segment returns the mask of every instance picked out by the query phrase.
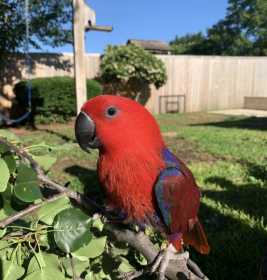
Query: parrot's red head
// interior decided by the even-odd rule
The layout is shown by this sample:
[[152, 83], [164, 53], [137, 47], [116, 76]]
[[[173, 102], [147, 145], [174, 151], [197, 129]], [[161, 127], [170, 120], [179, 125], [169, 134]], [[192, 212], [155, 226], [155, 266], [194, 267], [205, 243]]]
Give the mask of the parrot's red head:
[[152, 115], [140, 104], [128, 98], [111, 95], [102, 95], [91, 99], [84, 104], [79, 115], [76, 120], [75, 129], [76, 137], [79, 144], [83, 149], [87, 150], [91, 148], [98, 148], [102, 154], [123, 152], [124, 153], [130, 150], [141, 152], [149, 150], [157, 151], [159, 152], [164, 146], [158, 125]]

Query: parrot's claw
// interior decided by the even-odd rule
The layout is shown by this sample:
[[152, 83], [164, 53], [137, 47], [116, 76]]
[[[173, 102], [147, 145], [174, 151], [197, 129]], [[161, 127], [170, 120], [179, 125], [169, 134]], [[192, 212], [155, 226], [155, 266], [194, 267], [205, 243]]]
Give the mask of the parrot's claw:
[[158, 272], [158, 280], [162, 280], [166, 279], [165, 276], [166, 271], [170, 260], [185, 260], [187, 261], [189, 257], [189, 253], [187, 252], [182, 253], [178, 254], [177, 253], [176, 249], [170, 244], [167, 248], [163, 250], [159, 253], [151, 267], [150, 272], [151, 274], [156, 272], [157, 270]]
[[152, 263], [147, 266], [144, 270], [136, 271], [120, 274], [119, 279], [126, 280], [132, 280], [137, 278], [144, 274], [148, 273], [149, 274], [157, 273], [157, 279], [160, 280], [165, 280], [166, 278], [165, 276], [168, 265], [171, 260], [176, 260], [186, 261], [186, 264], [189, 258], [189, 254], [187, 251], [182, 253], [177, 253], [176, 249], [171, 244], [165, 249], [160, 251], [160, 252]]

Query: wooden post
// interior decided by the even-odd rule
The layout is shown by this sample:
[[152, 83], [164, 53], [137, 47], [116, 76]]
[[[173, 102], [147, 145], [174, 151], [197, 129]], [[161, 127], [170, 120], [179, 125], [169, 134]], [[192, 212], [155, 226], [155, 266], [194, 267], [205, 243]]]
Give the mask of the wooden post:
[[74, 64], [75, 82], [76, 102], [76, 106], [77, 112], [79, 112], [83, 104], [87, 99], [86, 95], [87, 91], [86, 86], [86, 68], [84, 56], [85, 51], [84, 34], [85, 36], [84, 21], [84, 10], [83, 8], [84, 4], [84, 0], [73, 0], [73, 26], [74, 48]]
[[77, 104], [76, 108], [78, 114], [83, 104], [84, 104], [87, 99], [86, 76], [86, 70], [85, 47], [85, 41], [84, 43], [85, 35], [85, 31], [95, 30], [96, 31], [103, 31], [108, 32], [112, 31], [112, 27], [106, 26], [96, 26], [96, 18], [95, 11], [88, 6], [83, 0], [73, 0], [73, 27], [74, 49], [74, 65], [75, 81], [76, 103]]

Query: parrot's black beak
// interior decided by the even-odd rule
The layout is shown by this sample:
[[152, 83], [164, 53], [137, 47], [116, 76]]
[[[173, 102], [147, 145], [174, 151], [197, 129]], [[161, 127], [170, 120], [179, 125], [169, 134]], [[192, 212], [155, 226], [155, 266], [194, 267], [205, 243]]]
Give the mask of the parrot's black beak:
[[78, 143], [82, 149], [88, 152], [89, 152], [90, 148], [94, 149], [98, 148], [102, 145], [101, 144], [99, 140], [96, 136], [96, 130], [94, 121], [85, 113], [84, 112], [80, 112], [76, 119], [75, 126], [75, 135]]

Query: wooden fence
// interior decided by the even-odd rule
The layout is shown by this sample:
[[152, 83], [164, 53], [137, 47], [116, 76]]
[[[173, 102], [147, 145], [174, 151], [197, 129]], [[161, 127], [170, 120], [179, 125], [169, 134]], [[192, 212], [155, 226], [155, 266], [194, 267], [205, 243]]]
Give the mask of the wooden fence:
[[[159, 113], [161, 107], [161, 112], [178, 110], [189, 112], [205, 111], [240, 108], [244, 107], [244, 97], [267, 97], [267, 57], [231, 57], [209, 56], [183, 56], [161, 55], [159, 57], [166, 65], [168, 76], [167, 84], [158, 90], [151, 88], [151, 96], [146, 105], [153, 113]], [[72, 55], [66, 54], [61, 56], [57, 56], [55, 61], [55, 55], [40, 54], [32, 56], [34, 64], [32, 77], [73, 76], [73, 59]], [[86, 55], [87, 65], [87, 77], [92, 78], [96, 76], [99, 70], [100, 55]], [[59, 67], [63, 60], [66, 67]], [[22, 79], [25, 73], [22, 66]]]
[[158, 112], [159, 104], [159, 96], [170, 95], [185, 95], [185, 112], [205, 111], [226, 109], [243, 108], [244, 104], [244, 96], [250, 96], [267, 97], [267, 58], [257, 57], [252, 58], [244, 57], [228, 57], [206, 56], [160, 56], [166, 66], [168, 74], [168, 80], [167, 84], [158, 90], [153, 90], [152, 96], [148, 104], [153, 111]]

